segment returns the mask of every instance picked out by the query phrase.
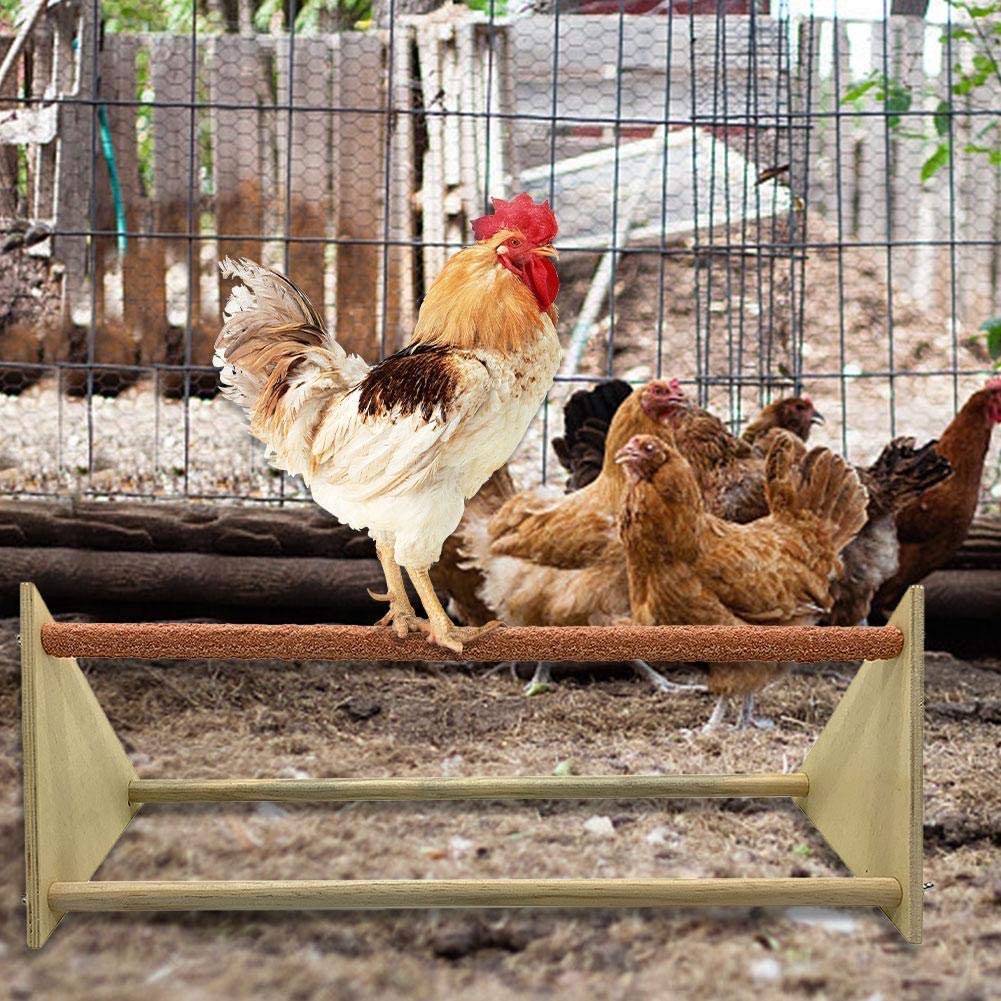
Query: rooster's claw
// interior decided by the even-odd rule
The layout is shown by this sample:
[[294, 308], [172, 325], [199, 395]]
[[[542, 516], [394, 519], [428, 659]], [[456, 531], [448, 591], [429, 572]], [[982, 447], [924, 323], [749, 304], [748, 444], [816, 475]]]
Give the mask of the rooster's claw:
[[428, 643], [441, 646], [456, 653], [463, 653], [464, 644], [473, 642], [484, 635], [501, 627], [503, 623], [499, 620], [493, 620], [481, 626], [469, 627], [456, 626], [450, 622], [447, 627], [438, 632], [436, 628], [436, 624], [432, 623], [427, 638]]

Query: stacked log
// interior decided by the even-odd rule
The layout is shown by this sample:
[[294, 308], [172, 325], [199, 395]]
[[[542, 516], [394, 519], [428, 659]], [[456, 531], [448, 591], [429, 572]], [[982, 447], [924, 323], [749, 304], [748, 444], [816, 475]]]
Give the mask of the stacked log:
[[[253, 616], [266, 609], [277, 618], [369, 623], [383, 612], [368, 596], [367, 589], [384, 591], [384, 581], [370, 540], [363, 534], [344, 526], [313, 504], [294, 504], [282, 508], [64, 501], [11, 501], [0, 504], [0, 595], [6, 615], [16, 610], [17, 585], [26, 579], [35, 582], [53, 607], [71, 610], [98, 606], [140, 608], [144, 618], [161, 617], [181, 609], [210, 617]], [[925, 579], [927, 616], [930, 623], [1001, 623], [1001, 518], [979, 518], [948, 566]]]

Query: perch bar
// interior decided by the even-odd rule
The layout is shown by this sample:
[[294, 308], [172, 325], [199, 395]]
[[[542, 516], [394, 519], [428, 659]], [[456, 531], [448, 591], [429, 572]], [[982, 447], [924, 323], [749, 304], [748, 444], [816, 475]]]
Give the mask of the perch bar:
[[[910, 943], [921, 939], [923, 591], [911, 588], [885, 629], [650, 627], [504, 629], [484, 637], [459, 659], [414, 637], [401, 641], [381, 629], [328, 626], [235, 626], [196, 624], [55, 624], [33, 584], [21, 587], [22, 725], [28, 945], [37, 948], [45, 942], [65, 914], [73, 911], [415, 908], [419, 907], [761, 905], [879, 906]], [[75, 660], [77, 656], [121, 657], [430, 660], [711, 660], [847, 660], [867, 657], [799, 771], [788, 774], [306, 779], [140, 779]], [[854, 877], [790, 879], [577, 879], [270, 881], [93, 881], [92, 876], [143, 803], [165, 802], [653, 798], [788, 795], [807, 813]]]
[[460, 662], [538, 661], [605, 662], [622, 660], [731, 662], [748, 660], [813, 662], [888, 659], [899, 656], [905, 642], [899, 627], [705, 627], [693, 626], [523, 627], [503, 628], [489, 633], [458, 654], [428, 643], [422, 635], [413, 634], [401, 641], [387, 628], [326, 625], [247, 625], [191, 623], [102, 623], [50, 622], [41, 628], [44, 653], [56, 657], [167, 659], [249, 659]]

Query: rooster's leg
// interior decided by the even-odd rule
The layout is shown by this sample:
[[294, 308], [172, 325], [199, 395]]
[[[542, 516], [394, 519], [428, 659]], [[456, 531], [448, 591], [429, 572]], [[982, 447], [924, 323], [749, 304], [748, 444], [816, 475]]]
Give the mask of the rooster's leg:
[[633, 667], [641, 677], [648, 681], [656, 690], [667, 693], [689, 691], [703, 692], [707, 690], [706, 685], [674, 683], [665, 678], [645, 661], [636, 659], [631, 662]]
[[423, 604], [428, 617], [428, 622], [425, 627], [428, 634], [428, 642], [439, 645], [458, 653], [462, 652], [464, 643], [471, 642], [503, 624], [496, 620], [479, 627], [459, 627], [452, 622], [439, 601], [430, 578], [428, 569], [405, 567]]
[[394, 559], [391, 545], [377, 544], [377, 554], [386, 579], [388, 594], [382, 595], [369, 591], [370, 597], [378, 601], [389, 601], [390, 610], [375, 625], [390, 626], [398, 637], [403, 638], [411, 631], [427, 631], [428, 623], [417, 616], [408, 598], [401, 569]]

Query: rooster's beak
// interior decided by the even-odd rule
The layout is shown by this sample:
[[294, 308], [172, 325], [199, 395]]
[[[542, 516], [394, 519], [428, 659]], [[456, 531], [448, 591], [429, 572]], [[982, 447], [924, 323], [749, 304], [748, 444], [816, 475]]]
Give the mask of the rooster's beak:
[[824, 425], [826, 421], [825, 417], [818, 411], [814, 411], [814, 412], [811, 418], [811, 425]]
[[533, 253], [543, 256], [558, 259], [559, 255], [557, 249], [550, 244], [534, 248]]

